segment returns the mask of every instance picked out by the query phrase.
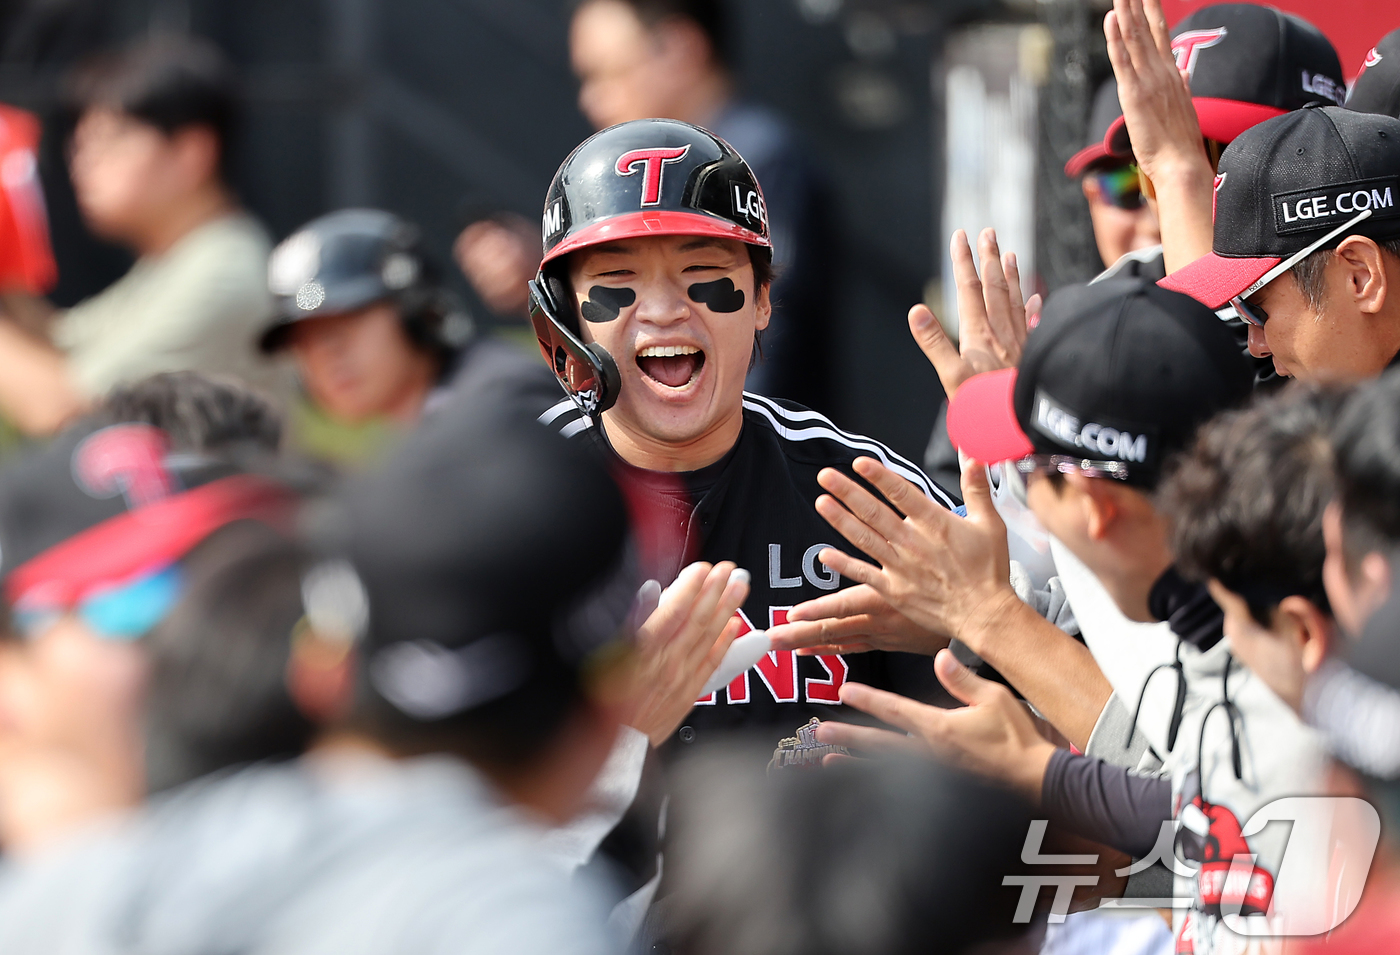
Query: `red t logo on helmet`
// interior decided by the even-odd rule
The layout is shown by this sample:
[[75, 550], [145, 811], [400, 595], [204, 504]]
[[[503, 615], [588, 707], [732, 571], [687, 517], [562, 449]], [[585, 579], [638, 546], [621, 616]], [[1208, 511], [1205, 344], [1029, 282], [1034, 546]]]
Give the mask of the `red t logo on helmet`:
[[643, 167], [642, 196], [641, 205], [645, 207], [659, 204], [661, 197], [663, 165], [680, 161], [689, 151], [690, 143], [681, 147], [665, 148], [647, 148], [628, 151], [618, 158], [615, 168], [616, 174], [623, 177], [633, 175], [639, 165]]
[[1179, 70], [1185, 70], [1189, 76], [1193, 76], [1200, 52], [1221, 43], [1228, 33], [1225, 27], [1185, 32], [1174, 38], [1171, 43], [1176, 65]]

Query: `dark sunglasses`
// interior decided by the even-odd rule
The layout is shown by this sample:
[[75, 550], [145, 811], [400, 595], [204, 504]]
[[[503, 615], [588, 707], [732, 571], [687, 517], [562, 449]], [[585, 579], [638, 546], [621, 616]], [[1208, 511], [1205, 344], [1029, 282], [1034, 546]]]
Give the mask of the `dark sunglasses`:
[[1267, 320], [1268, 316], [1266, 311], [1256, 305], [1251, 305], [1246, 299], [1292, 268], [1308, 256], [1328, 242], [1372, 215], [1372, 210], [1367, 209], [1276, 265], [1243, 291], [1229, 300], [1230, 304], [1245, 322], [1262, 328]]
[[1131, 211], [1141, 209], [1146, 201], [1142, 191], [1138, 168], [1134, 163], [1119, 168], [1094, 174], [1101, 196], [1110, 204], [1118, 208]]

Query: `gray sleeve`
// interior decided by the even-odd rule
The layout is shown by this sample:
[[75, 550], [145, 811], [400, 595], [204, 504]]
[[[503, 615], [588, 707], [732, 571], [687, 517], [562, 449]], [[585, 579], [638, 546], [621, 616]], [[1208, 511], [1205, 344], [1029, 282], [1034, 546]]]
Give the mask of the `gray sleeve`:
[[1162, 767], [1162, 761], [1150, 746], [1145, 736], [1133, 722], [1132, 715], [1115, 691], [1109, 698], [1095, 724], [1085, 748], [1086, 755], [1098, 758], [1112, 764], [1129, 768], [1141, 773], [1155, 773]]
[[1371, 679], [1342, 662], [1332, 660], [1326, 662], [1309, 680], [1305, 688], [1303, 707], [1304, 718], [1323, 733], [1333, 754], [1359, 771], [1382, 778], [1392, 778], [1400, 774], [1400, 693], [1388, 686]]
[[1042, 786], [1042, 807], [1050, 820], [1086, 838], [1106, 844], [1137, 858], [1148, 856], [1156, 843], [1163, 821], [1171, 818], [1171, 783], [1167, 777], [1137, 775], [1125, 768], [1061, 749], [1056, 751], [1047, 767]]

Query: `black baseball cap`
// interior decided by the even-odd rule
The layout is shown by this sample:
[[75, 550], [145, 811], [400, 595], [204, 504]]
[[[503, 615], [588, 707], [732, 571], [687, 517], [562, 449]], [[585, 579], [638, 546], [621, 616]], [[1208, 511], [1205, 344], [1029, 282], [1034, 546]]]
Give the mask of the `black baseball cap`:
[[1249, 129], [1223, 152], [1215, 182], [1214, 251], [1161, 280], [1162, 287], [1189, 294], [1213, 309], [1236, 297], [1247, 298], [1313, 250], [1334, 247], [1347, 236], [1357, 234], [1380, 240], [1400, 237], [1400, 119], [1334, 107], [1299, 109]]
[[174, 450], [168, 434], [145, 422], [109, 422], [94, 417], [78, 423], [0, 472], [0, 580], [7, 605], [36, 602], [53, 607], [70, 607], [83, 596], [176, 561], [217, 528], [250, 517], [281, 527], [290, 523], [294, 499], [284, 486], [223, 459]]
[[498, 702], [525, 713], [547, 713], [575, 698], [583, 669], [601, 650], [631, 638], [624, 628], [638, 585], [626, 507], [618, 489], [602, 463], [580, 445], [501, 405], [454, 401], [407, 439], [383, 467], [350, 483], [324, 527], [340, 537], [321, 540], [333, 563], [347, 559], [367, 604], [362, 643], [366, 689], [377, 707], [387, 706], [416, 724], [441, 724]]
[[1063, 455], [1092, 462], [1117, 462], [1126, 468], [1125, 482], [1141, 488], [1155, 487], [1170, 456], [1188, 446], [1200, 424], [1221, 411], [1247, 399], [1252, 390], [1253, 374], [1229, 328], [1210, 310], [1190, 297], [1162, 289], [1144, 278], [1122, 278], [1066, 288], [1049, 297], [1037, 327], [1030, 332], [1019, 367], [977, 375], [959, 386], [947, 414], [949, 436], [960, 451], [977, 460], [991, 462], [1023, 458], [1032, 454]]
[[[1171, 33], [1177, 68], [1188, 71], [1192, 97], [1203, 136], [1228, 144], [1245, 130], [1268, 119], [1310, 104], [1341, 105], [1346, 95], [1339, 58], [1331, 42], [1312, 23], [1273, 8], [1254, 4], [1222, 4], [1202, 8], [1181, 21]], [[1108, 151], [1118, 154], [1131, 153], [1131, 140], [1121, 117], [1109, 130], [1103, 143]]]
[[1123, 116], [1118, 96], [1116, 79], [1111, 76], [1097, 89], [1091, 109], [1088, 126], [1087, 141], [1085, 147], [1071, 157], [1064, 167], [1066, 176], [1073, 179], [1097, 167], [1107, 165], [1119, 165], [1130, 161], [1130, 157], [1114, 155], [1105, 147], [1105, 139], [1111, 126]]
[[1382, 114], [1400, 118], [1400, 28], [1387, 34], [1366, 55], [1359, 73], [1346, 100], [1346, 108], [1356, 111]]

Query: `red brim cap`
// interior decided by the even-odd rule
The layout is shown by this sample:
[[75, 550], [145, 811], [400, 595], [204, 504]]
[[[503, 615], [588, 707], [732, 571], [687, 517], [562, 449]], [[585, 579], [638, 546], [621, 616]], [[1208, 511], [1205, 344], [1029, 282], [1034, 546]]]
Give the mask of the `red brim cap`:
[[1157, 284], [1166, 289], [1186, 294], [1212, 309], [1218, 309], [1256, 283], [1283, 260], [1276, 257], [1249, 258], [1220, 256], [1214, 253], [1210, 253], [1161, 279]]
[[1082, 149], [1071, 157], [1064, 167], [1065, 175], [1070, 178], [1078, 178], [1086, 169], [1089, 165], [1110, 155], [1102, 143], [1096, 143]]
[[771, 249], [771, 243], [767, 238], [720, 218], [701, 213], [644, 210], [602, 220], [569, 236], [545, 254], [542, 262], [547, 263], [579, 249], [613, 241], [640, 237], [673, 235], [708, 236], [734, 240]]
[[11, 573], [5, 585], [5, 597], [12, 605], [25, 596], [41, 592], [44, 602], [65, 606], [96, 586], [127, 578], [133, 574], [178, 560], [213, 531], [238, 519], [257, 519], [276, 526], [290, 525], [294, 501], [286, 490], [254, 475], [237, 475], [224, 478], [108, 519], [24, 562]]
[[[1203, 137], [1226, 143], [1231, 142], [1247, 129], [1274, 117], [1282, 115], [1287, 111], [1275, 107], [1242, 101], [1207, 97], [1194, 97], [1193, 102]], [[1103, 148], [1114, 155], [1129, 155], [1133, 149], [1124, 118], [1119, 116], [1110, 126], [1103, 141]]]
[[957, 390], [947, 412], [947, 426], [949, 437], [956, 448], [970, 458], [986, 463], [1020, 459], [1034, 453], [1034, 447], [1018, 423], [1014, 408], [1014, 391], [1018, 374], [1014, 367], [976, 375], [963, 383]]

